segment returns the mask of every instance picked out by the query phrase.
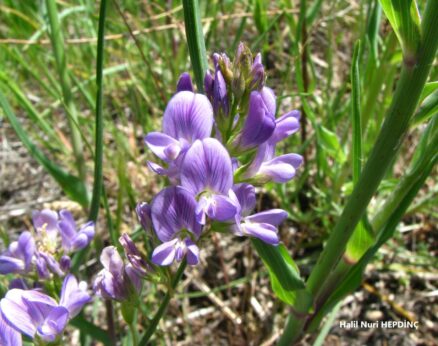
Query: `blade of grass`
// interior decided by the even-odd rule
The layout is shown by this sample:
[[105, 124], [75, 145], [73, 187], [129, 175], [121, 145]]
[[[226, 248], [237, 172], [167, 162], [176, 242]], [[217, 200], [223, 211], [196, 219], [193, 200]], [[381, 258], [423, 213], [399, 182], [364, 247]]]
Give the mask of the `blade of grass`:
[[77, 122], [77, 112], [71, 92], [71, 85], [67, 67], [66, 56], [63, 43], [64, 41], [59, 21], [57, 8], [55, 0], [46, 0], [46, 4], [49, 21], [50, 33], [50, 37], [53, 49], [62, 91], [64, 104], [66, 109], [69, 127], [71, 134], [72, 145], [79, 177], [84, 181], [86, 177], [86, 169], [83, 154], [83, 147], [79, 129], [75, 125]]
[[208, 62], [206, 54], [205, 44], [203, 34], [198, 0], [183, 0], [183, 4], [184, 18], [187, 42], [189, 51], [194, 73], [194, 75], [198, 91], [202, 93], [204, 92], [204, 87], [203, 85], [204, 77], [208, 67]]

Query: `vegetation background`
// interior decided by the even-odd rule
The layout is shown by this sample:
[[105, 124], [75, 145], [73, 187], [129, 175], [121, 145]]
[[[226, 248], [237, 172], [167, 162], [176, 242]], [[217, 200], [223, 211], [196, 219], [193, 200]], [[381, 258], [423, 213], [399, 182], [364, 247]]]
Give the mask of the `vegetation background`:
[[[293, 182], [281, 186], [269, 185], [259, 191], [259, 208], [278, 207], [288, 210], [290, 217], [281, 230], [281, 238], [298, 264], [303, 276], [307, 276], [352, 187], [352, 167], [351, 68], [354, 44], [360, 38], [362, 47], [359, 57], [364, 158], [369, 154], [390, 102], [402, 58], [400, 46], [377, 1], [334, 0], [218, 1], [200, 1], [207, 54], [225, 52], [232, 57], [240, 40], [246, 42], [254, 52], [261, 52], [268, 76], [267, 85], [274, 89], [279, 105], [278, 115], [293, 108], [302, 110], [303, 122], [301, 132], [288, 141], [281, 150], [302, 153], [306, 162]], [[31, 227], [31, 210], [44, 208], [68, 208], [85, 221], [87, 216], [80, 204], [81, 198], [71, 198], [77, 182], [73, 180], [53, 180], [54, 172], [60, 169], [80, 177], [91, 192], [93, 173], [95, 118], [97, 25], [99, 4], [91, 0], [61, 0], [54, 2], [61, 29], [53, 35], [53, 18], [42, 0], [27, 1], [1, 0], [0, 5], [0, 89], [3, 99], [0, 114], [0, 234], [5, 243], [23, 229]], [[164, 183], [147, 169], [145, 162], [153, 156], [143, 145], [143, 134], [158, 129], [167, 102], [174, 92], [179, 75], [186, 71], [192, 72], [184, 29], [182, 5], [179, 1], [111, 0], [108, 4], [105, 39], [103, 115], [105, 124], [103, 143], [104, 209], [100, 216], [96, 245], [87, 255], [81, 275], [90, 280], [100, 267], [95, 253], [119, 237], [120, 232], [130, 232], [148, 252], [147, 236], [140, 230], [134, 211], [137, 201], [149, 201]], [[315, 341], [316, 334], [305, 339], [302, 344], [321, 342], [344, 345], [371, 344], [433, 345], [437, 338], [438, 295], [437, 224], [438, 186], [436, 166], [399, 226], [395, 236], [383, 247], [367, 270], [363, 285], [336, 308]], [[212, 244], [204, 244], [201, 265], [188, 271], [155, 338], [160, 344], [185, 345], [269, 345], [275, 343], [289, 310], [274, 297], [265, 268], [246, 240], [215, 234]], [[421, 108], [397, 157], [368, 208], [368, 216], [373, 219], [407, 170], [415, 155], [418, 141], [426, 122], [438, 111], [436, 104], [432, 111], [421, 113]], [[340, 329], [339, 320], [397, 320], [420, 321], [419, 329]], [[137, 320], [139, 331], [144, 327], [144, 318], [153, 314], [162, 296], [161, 285], [149, 285], [141, 317]], [[103, 327], [105, 304], [98, 300], [86, 312], [95, 323]], [[114, 333], [129, 336], [120, 314], [116, 313]], [[12, 106], [21, 134], [4, 110], [4, 99]], [[78, 343], [78, 334], [71, 329], [68, 337], [72, 345]], [[438, 70], [435, 62], [429, 81], [438, 80]], [[40, 152], [28, 149], [27, 141], [39, 148]], [[41, 154], [52, 163], [42, 164]]]

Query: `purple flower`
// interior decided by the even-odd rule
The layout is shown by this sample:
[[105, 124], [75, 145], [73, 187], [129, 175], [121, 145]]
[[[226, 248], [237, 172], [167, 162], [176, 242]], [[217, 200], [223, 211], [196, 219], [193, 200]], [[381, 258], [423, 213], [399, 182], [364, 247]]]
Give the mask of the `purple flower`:
[[240, 206], [239, 210], [240, 212], [232, 222], [231, 229], [237, 236], [249, 236], [258, 238], [267, 243], [273, 245], [279, 245], [279, 240], [277, 226], [287, 218], [287, 212], [280, 209], [274, 209], [250, 215], [251, 211], [255, 208], [255, 188], [249, 184], [244, 183], [235, 185], [233, 188], [234, 195]]
[[22, 339], [20, 334], [17, 330], [10, 326], [8, 322], [4, 319], [2, 312], [0, 307], [0, 345], [5, 346], [21, 346], [22, 344]]
[[264, 183], [271, 181], [282, 183], [287, 182], [295, 176], [297, 168], [302, 164], [303, 159], [300, 155], [291, 153], [275, 157], [275, 149], [277, 143], [299, 130], [299, 119], [300, 115], [298, 111], [292, 111], [276, 119], [276, 127], [270, 138], [260, 146], [254, 159], [244, 175], [245, 178], [258, 183]]
[[150, 231], [152, 228], [151, 209], [150, 205], [144, 202], [142, 202], [137, 204], [136, 209], [137, 216], [140, 223], [142, 227], [145, 231]]
[[129, 267], [125, 265], [121, 257], [114, 246], [108, 246], [101, 252], [100, 260], [104, 268], [98, 274], [94, 282], [93, 288], [96, 293], [97, 294], [105, 299], [112, 299], [120, 301], [131, 300], [141, 291], [141, 282], [138, 278], [138, 274]]
[[138, 274], [142, 276], [146, 276], [151, 269], [150, 267], [134, 243], [127, 233], [123, 233], [119, 240], [124, 249], [125, 255], [128, 260], [132, 266], [134, 270], [138, 271]]
[[231, 159], [227, 151], [218, 140], [211, 138], [196, 141], [187, 152], [181, 167], [181, 185], [189, 190], [195, 195], [201, 195], [196, 210], [197, 219], [201, 224], [205, 224], [205, 217], [220, 221], [226, 220], [232, 217], [236, 214], [237, 209], [233, 202], [229, 197], [229, 193], [233, 183], [233, 169]]
[[60, 220], [58, 223], [64, 250], [70, 253], [84, 248], [90, 243], [93, 238], [95, 233], [95, 229], [94, 222], [90, 221], [82, 226], [77, 230], [76, 223], [72, 215], [68, 210], [62, 210], [59, 212], [60, 216]]
[[252, 81], [251, 79], [250, 88], [252, 90], [256, 89], [260, 89], [263, 87], [265, 80], [265, 73], [263, 63], [262, 65], [261, 55], [259, 52], [254, 59], [254, 60], [251, 71]]
[[8, 291], [5, 297], [0, 302], [1, 310], [6, 321], [17, 330], [27, 335], [32, 338], [37, 337], [46, 342], [53, 342], [57, 340], [70, 319], [76, 316], [85, 304], [89, 302], [91, 298], [86, 292], [86, 287], [85, 283], [78, 284], [73, 275], [68, 275], [64, 281], [61, 293], [60, 305], [54, 299], [39, 291], [35, 290], [29, 290], [13, 289]]
[[157, 236], [163, 243], [156, 248], [152, 255], [152, 262], [156, 264], [165, 266], [171, 264], [175, 260], [180, 261], [187, 255], [187, 262], [192, 265], [198, 264], [199, 258], [199, 249], [194, 243], [191, 238], [198, 239], [201, 233], [201, 226], [196, 220], [195, 210], [197, 204], [193, 194], [184, 188], [177, 186], [175, 187], [169, 187], [161, 191], [153, 200], [151, 205], [152, 209], [152, 219], [154, 228]]
[[215, 77], [213, 87], [213, 107], [215, 116], [221, 115], [227, 117], [229, 114], [229, 105], [227, 93], [227, 86], [224, 78], [218, 66], [217, 65], [215, 73]]
[[145, 140], [146, 145], [162, 160], [170, 165], [168, 170], [155, 163], [149, 163], [149, 167], [158, 174], [173, 177], [177, 176], [178, 159], [188, 148], [195, 140], [205, 138], [210, 136], [213, 125], [213, 112], [211, 104], [205, 95], [195, 93], [188, 91], [181, 91], [174, 95], [168, 104], [164, 113], [163, 122], [163, 132], [152, 132], [146, 135]]
[[[234, 142], [235, 150], [238, 152], [242, 152], [254, 148], [269, 139], [275, 129], [276, 125], [274, 114], [275, 114], [275, 109], [273, 107], [271, 96], [268, 92], [264, 93], [256, 91], [252, 91], [250, 95], [249, 107], [247, 116], [241, 133]], [[275, 98], [274, 100], [274, 107], [275, 107]]]
[[35, 241], [30, 232], [26, 231], [19, 236], [18, 240], [13, 242], [9, 245], [8, 250], [3, 253], [0, 257], [0, 274], [19, 273], [25, 273], [29, 272], [32, 263], [32, 259], [34, 255], [35, 251]]

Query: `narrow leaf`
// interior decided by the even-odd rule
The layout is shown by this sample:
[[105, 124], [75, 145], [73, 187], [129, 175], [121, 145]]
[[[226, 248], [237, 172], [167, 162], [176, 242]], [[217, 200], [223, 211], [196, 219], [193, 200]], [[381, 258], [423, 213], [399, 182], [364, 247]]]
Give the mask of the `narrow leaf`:
[[0, 105], [15, 131], [17, 135], [35, 160], [44, 167], [49, 174], [55, 179], [66, 194], [70, 198], [85, 207], [88, 205], [88, 199], [86, 187], [80, 179], [66, 172], [52, 161], [41, 151], [34, 145], [21, 125], [2, 92], [0, 90]]

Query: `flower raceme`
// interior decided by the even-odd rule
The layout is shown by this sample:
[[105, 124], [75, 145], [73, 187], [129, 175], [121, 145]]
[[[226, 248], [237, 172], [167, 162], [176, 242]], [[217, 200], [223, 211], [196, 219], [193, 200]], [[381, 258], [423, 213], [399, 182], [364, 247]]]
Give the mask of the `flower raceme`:
[[17, 240], [10, 243], [8, 249], [0, 255], [0, 274], [5, 275], [11, 273], [20, 274], [26, 276], [36, 272], [41, 279], [49, 279], [54, 274], [61, 277], [65, 275], [70, 269], [70, 255], [75, 252], [86, 247], [90, 243], [94, 236], [94, 222], [88, 222], [78, 228], [70, 212], [66, 210], [62, 210], [58, 213], [49, 209], [45, 209], [41, 211], [34, 211], [32, 217], [34, 229], [32, 233], [27, 231], [22, 232]]
[[254, 59], [248, 48], [241, 43], [233, 62], [224, 54], [213, 54], [214, 72], [207, 71], [204, 82], [206, 95], [196, 94], [188, 72], [182, 74], [177, 85], [177, 92], [170, 100], [164, 113], [162, 131], [148, 133], [145, 137], [145, 144], [164, 164], [148, 162], [149, 168], [157, 174], [167, 176], [172, 185], [159, 192], [150, 204], [140, 203], [136, 209], [140, 223], [147, 232], [153, 231], [160, 243], [152, 253], [151, 259], [154, 264], [166, 266], [185, 258], [188, 264], [194, 265], [199, 263], [199, 243], [212, 231], [228, 231], [238, 236], [256, 237], [271, 245], [278, 245], [280, 241], [277, 226], [287, 218], [287, 213], [279, 208], [250, 215], [255, 207], [255, 185], [260, 186], [269, 181], [284, 183], [293, 178], [302, 162], [302, 157], [294, 153], [275, 156], [276, 145], [299, 129], [299, 111], [291, 111], [276, 119], [277, 105], [274, 91], [265, 85], [266, 76], [260, 53]]

